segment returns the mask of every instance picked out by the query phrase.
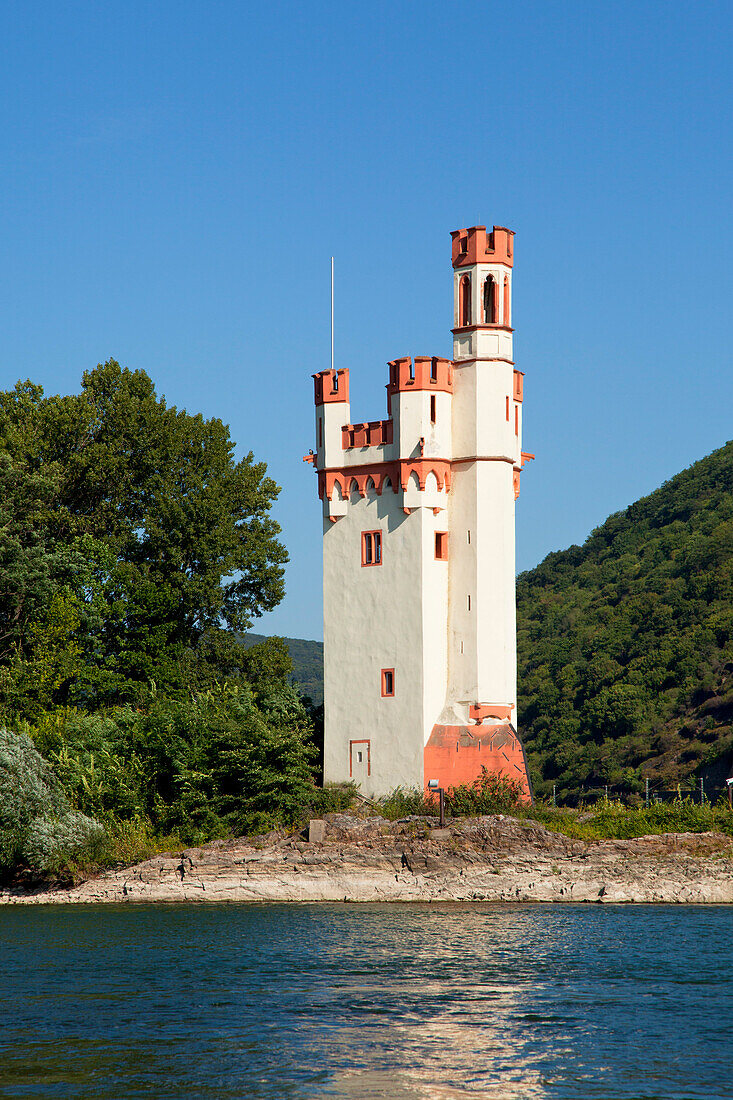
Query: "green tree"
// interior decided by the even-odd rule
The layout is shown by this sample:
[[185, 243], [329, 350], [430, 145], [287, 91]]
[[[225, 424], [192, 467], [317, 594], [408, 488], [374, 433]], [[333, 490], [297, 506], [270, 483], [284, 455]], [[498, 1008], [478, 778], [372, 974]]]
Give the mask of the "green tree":
[[237, 666], [236, 632], [247, 631], [255, 617], [277, 605], [284, 592], [283, 567], [287, 557], [270, 511], [279, 489], [250, 452], [238, 462], [225, 424], [167, 406], [144, 371], [128, 371], [112, 360], [85, 374], [79, 395], [45, 397], [41, 388], [25, 382], [0, 395], [0, 483], [7, 514], [5, 545], [0, 545], [0, 584], [8, 602], [0, 608], [0, 662], [7, 667], [13, 660], [30, 658], [29, 635], [39, 644], [60, 615], [51, 598], [64, 585], [67, 608], [79, 617], [80, 675], [55, 686], [54, 702], [77, 702], [89, 707], [123, 697], [140, 698], [135, 686], [155, 681], [161, 689], [181, 690]]

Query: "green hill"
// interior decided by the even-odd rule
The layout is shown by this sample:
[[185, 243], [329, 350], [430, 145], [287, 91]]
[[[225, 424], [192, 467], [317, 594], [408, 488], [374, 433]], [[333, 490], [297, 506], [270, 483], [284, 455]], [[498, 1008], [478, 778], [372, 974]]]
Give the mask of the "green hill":
[[[613, 515], [580, 546], [549, 555], [540, 565], [518, 577], [519, 722], [538, 795], [548, 795], [554, 783], [561, 798], [572, 798], [582, 789], [606, 785], [641, 790], [647, 777], [655, 789], [698, 777], [718, 786], [728, 773], [733, 752], [733, 443], [729, 443], [620, 513]], [[294, 663], [293, 677], [316, 702], [323, 701], [322, 643], [286, 638]], [[250, 644], [262, 637], [249, 634]]]
[[[313, 702], [319, 705], [323, 703], [323, 643], [304, 639], [284, 638], [289, 650], [293, 665], [291, 680], [298, 685], [303, 696], [309, 696]], [[243, 640], [243, 644], [249, 647], [265, 640], [266, 636], [252, 633], [248, 633]]]
[[580, 787], [602, 784], [640, 786], [642, 776], [663, 787], [696, 775], [719, 785], [728, 772], [733, 744], [733, 443], [729, 443], [623, 511], [613, 515], [583, 544], [552, 555], [518, 579], [519, 721], [539, 795], [547, 793], [555, 782], [559, 794], [569, 795]]

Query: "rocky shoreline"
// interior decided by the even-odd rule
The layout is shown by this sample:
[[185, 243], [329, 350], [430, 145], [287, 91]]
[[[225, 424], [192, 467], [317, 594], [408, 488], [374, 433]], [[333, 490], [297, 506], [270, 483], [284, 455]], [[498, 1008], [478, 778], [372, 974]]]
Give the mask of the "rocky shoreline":
[[278, 833], [262, 838], [221, 841], [175, 853], [161, 854], [132, 867], [107, 872], [71, 888], [13, 889], [0, 891], [0, 904], [72, 904], [178, 902], [576, 902], [599, 903], [733, 903], [733, 840], [719, 833], [669, 834], [626, 840], [576, 840], [549, 831], [537, 823], [499, 815], [457, 821], [440, 831], [424, 819], [409, 818], [398, 822], [333, 814], [311, 828], [311, 839]]

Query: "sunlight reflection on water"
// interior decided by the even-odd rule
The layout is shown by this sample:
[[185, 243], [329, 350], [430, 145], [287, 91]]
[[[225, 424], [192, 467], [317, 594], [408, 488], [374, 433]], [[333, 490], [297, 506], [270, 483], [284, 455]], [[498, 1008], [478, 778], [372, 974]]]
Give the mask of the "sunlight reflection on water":
[[724, 907], [436, 906], [218, 906], [27, 908], [0, 911], [2, 974], [0, 1026], [0, 1096], [98, 1098], [250, 1097], [271, 1100], [372, 1100], [474, 1100], [582, 1100], [733, 1097], [727, 1068], [733, 1044], [731, 977], [720, 961], [728, 957], [733, 913]]

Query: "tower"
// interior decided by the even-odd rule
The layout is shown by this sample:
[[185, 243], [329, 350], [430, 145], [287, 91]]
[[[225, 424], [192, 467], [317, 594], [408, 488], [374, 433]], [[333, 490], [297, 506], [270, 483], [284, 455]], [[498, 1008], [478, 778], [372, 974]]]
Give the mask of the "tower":
[[316, 449], [312, 457], [323, 505], [325, 781], [355, 780], [365, 794], [383, 794], [398, 786], [421, 787], [433, 778], [446, 787], [474, 780], [484, 767], [517, 779], [530, 796], [524, 754], [516, 732], [516, 650], [514, 512], [522, 463], [532, 456], [521, 453], [522, 374], [514, 368], [511, 319], [513, 232], [479, 226], [453, 233], [454, 302], [453, 361], [432, 357], [400, 358], [389, 363], [386, 420], [351, 424], [347, 369], [315, 374]]

